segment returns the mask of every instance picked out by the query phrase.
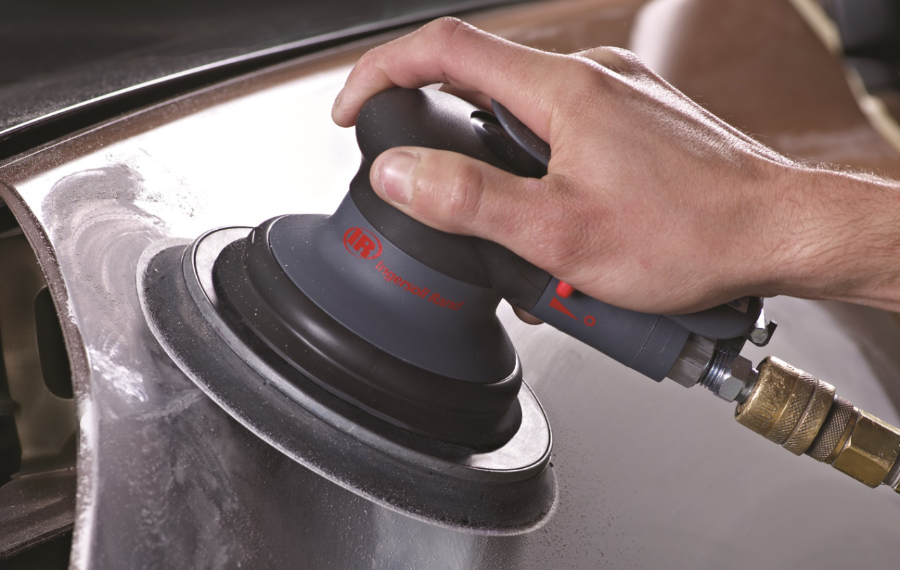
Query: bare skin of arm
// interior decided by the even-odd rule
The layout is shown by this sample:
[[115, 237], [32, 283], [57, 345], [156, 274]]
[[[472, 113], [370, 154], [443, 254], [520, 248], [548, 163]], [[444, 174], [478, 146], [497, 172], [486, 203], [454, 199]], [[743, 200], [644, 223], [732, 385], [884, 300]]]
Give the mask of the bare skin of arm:
[[748, 295], [779, 295], [847, 301], [900, 311], [900, 186], [896, 182], [804, 165], [778, 154], [711, 115], [651, 71], [629, 51], [603, 47], [571, 55], [550, 54], [512, 43], [453, 19], [441, 19], [368, 53], [356, 64], [334, 106], [333, 117], [338, 126], [351, 127], [363, 103], [377, 92], [395, 86], [415, 88], [440, 82], [484, 105], [494, 97], [550, 144], [553, 156], [543, 179], [520, 178], [459, 154], [419, 148], [396, 148], [382, 154], [372, 167], [371, 180], [378, 195], [409, 215], [442, 231], [479, 236], [503, 245], [581, 291], [613, 305], [646, 312], [685, 313]]

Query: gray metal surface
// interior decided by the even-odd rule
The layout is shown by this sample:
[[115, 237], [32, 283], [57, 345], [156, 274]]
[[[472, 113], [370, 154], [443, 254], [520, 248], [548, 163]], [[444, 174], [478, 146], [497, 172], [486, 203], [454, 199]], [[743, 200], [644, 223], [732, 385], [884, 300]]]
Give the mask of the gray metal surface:
[[[560, 489], [557, 511], [544, 527], [521, 537], [488, 537], [430, 525], [370, 502], [327, 481], [271, 448], [216, 406], [170, 360], [148, 330], [140, 310], [135, 279], [138, 257], [150, 244], [167, 238], [194, 238], [214, 226], [253, 225], [284, 212], [333, 212], [358, 164], [353, 134], [330, 125], [329, 108], [358, 50], [327, 61], [300, 63], [166, 104], [88, 132], [0, 166], [0, 197], [14, 208], [44, 268], [60, 312], [72, 356], [80, 434], [77, 511], [72, 562], [73, 568], [598, 568], [896, 568], [900, 503], [890, 491], [867, 489], [809, 459], [792, 457], [732, 421], [732, 408], [701, 390], [651, 382], [553, 329], [520, 324], [505, 306], [500, 314], [522, 358], [526, 378], [544, 406], [555, 432], [554, 466]], [[772, 353], [836, 385], [843, 395], [893, 424], [899, 421], [900, 332], [889, 314], [863, 308], [779, 298], [766, 303], [780, 327], [769, 347], [745, 349], [755, 360]], [[835, 512], [849, 523], [835, 525]]]

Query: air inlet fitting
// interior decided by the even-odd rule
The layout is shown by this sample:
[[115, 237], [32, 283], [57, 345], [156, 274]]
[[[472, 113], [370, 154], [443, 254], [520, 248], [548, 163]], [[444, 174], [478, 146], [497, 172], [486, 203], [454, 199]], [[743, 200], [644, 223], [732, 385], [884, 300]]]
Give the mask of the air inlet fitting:
[[873, 488], [884, 483], [900, 494], [900, 429], [886, 423], [835, 394], [834, 387], [774, 357], [768, 357], [758, 366], [758, 378], [750, 394], [736, 407], [735, 418], [739, 423], [797, 455], [805, 453], [818, 461], [831, 465], [836, 469]]

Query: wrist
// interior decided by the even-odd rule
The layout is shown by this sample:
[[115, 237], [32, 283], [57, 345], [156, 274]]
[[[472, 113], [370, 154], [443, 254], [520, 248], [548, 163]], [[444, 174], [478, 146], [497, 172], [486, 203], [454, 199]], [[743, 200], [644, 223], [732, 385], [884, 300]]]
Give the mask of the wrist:
[[773, 219], [776, 225], [772, 273], [776, 293], [808, 298], [846, 301], [900, 311], [900, 187], [897, 183], [871, 176], [800, 167], [789, 167], [779, 186], [779, 198], [773, 201]]

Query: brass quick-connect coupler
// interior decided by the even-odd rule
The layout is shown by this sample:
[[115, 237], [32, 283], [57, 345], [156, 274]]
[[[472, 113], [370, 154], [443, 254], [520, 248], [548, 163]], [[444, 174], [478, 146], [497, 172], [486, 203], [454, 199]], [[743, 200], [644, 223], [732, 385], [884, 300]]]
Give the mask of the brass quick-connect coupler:
[[758, 366], [758, 378], [751, 392], [736, 408], [735, 417], [738, 422], [797, 455], [804, 453], [837, 469], [871, 487], [887, 484], [900, 494], [900, 430], [859, 409], [845, 399], [836, 396], [834, 387], [774, 357], [768, 357]]

